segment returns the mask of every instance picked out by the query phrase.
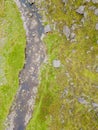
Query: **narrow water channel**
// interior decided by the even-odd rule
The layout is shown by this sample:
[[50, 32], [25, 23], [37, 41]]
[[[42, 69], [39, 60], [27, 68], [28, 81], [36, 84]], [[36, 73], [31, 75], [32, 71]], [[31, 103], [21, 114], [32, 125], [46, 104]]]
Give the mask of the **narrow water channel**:
[[41, 17], [40, 16], [37, 12], [37, 9], [35, 5], [33, 4], [29, 4], [27, 0], [15, 0], [21, 14], [24, 25], [25, 31], [26, 29], [26, 34], [27, 42], [25, 52], [25, 63], [24, 67], [21, 71], [19, 75], [19, 89], [16, 95], [12, 105], [6, 122], [7, 126], [6, 130], [25, 130], [28, 123], [32, 116], [33, 110], [34, 105], [37, 92], [37, 90], [39, 82], [39, 75], [40, 67], [43, 62], [45, 58], [45, 49], [43, 44], [41, 40], [40, 41], [41, 36], [44, 32], [44, 28], [41, 23], [40, 21]]

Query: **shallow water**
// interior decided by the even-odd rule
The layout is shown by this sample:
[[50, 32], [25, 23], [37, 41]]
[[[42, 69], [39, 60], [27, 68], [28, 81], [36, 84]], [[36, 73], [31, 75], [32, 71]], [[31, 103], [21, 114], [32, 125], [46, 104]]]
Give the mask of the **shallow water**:
[[[22, 15], [23, 23], [24, 21], [24, 26], [26, 30], [27, 43], [25, 52], [25, 56], [26, 58], [24, 67], [22, 71], [20, 72], [19, 77], [20, 81], [19, 79], [20, 84], [19, 85], [19, 89], [16, 95], [8, 116], [7, 121], [7, 129], [5, 130], [23, 130], [27, 127], [26, 126], [31, 118], [37, 92], [37, 88], [39, 83], [39, 73], [40, 67], [44, 60], [45, 56], [45, 52], [44, 47], [40, 39], [41, 36], [44, 31], [44, 27], [42, 25], [40, 21], [41, 16], [37, 13], [37, 9], [35, 5], [30, 5], [26, 0], [22, 0], [20, 1], [16, 1]], [[34, 36], [32, 35], [35, 34]], [[25, 3], [25, 7], [24, 5]], [[29, 15], [30, 14], [32, 15]]]

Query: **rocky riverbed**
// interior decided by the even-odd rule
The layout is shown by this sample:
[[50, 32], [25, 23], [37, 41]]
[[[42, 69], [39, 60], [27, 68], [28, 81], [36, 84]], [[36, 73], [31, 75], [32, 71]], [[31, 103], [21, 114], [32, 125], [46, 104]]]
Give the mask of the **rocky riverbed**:
[[19, 89], [16, 95], [12, 105], [10, 109], [10, 111], [5, 124], [6, 124], [6, 130], [24, 130], [30, 119], [32, 115], [34, 105], [37, 91], [38, 86], [39, 82], [39, 73], [41, 64], [44, 62], [45, 56], [45, 48], [41, 40], [41, 36], [44, 32], [44, 29], [40, 21], [40, 16], [37, 12], [37, 10], [34, 4], [33, 3], [29, 3], [29, 1], [25, 0], [15, 0], [16, 3], [19, 9], [24, 23], [24, 27], [26, 31], [26, 35], [27, 41], [25, 52], [25, 64], [23, 70], [20, 72], [19, 77]]

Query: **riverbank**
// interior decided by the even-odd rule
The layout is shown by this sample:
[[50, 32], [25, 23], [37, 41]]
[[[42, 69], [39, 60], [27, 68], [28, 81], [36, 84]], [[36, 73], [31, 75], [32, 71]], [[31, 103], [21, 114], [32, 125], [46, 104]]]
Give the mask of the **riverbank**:
[[44, 60], [45, 56], [45, 49], [43, 44], [41, 40], [41, 36], [43, 32], [43, 27], [41, 24], [39, 14], [38, 16], [37, 11], [35, 5], [31, 5], [28, 1], [21, 1], [17, 0], [15, 1], [21, 13], [22, 18], [24, 25], [24, 26], [26, 33], [26, 42], [27, 42], [25, 50], [25, 63], [23, 68], [20, 72], [19, 77], [19, 88], [15, 97], [11, 108], [10, 109], [9, 114], [6, 121], [6, 126], [7, 126], [6, 130], [20, 130], [20, 129], [24, 130], [30, 119], [31, 119], [36, 96], [37, 92], [37, 88], [39, 84], [39, 76], [40, 68]]
[[26, 42], [25, 31], [23, 27], [23, 22], [22, 24], [21, 16], [17, 7], [14, 1], [12, 0], [4, 1], [6, 0], [1, 0], [0, 3], [0, 130], [4, 130], [4, 124], [10, 108], [14, 99], [14, 97], [18, 89], [19, 80], [18, 79], [19, 71], [23, 68], [25, 55], [25, 48]]

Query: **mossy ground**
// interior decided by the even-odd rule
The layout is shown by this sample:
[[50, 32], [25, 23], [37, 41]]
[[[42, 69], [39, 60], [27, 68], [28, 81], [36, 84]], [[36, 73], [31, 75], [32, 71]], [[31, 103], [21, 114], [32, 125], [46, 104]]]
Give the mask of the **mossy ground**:
[[[98, 38], [98, 31], [95, 31], [95, 25], [97, 20], [98, 20], [97, 16], [95, 16], [93, 11], [89, 10], [88, 7], [93, 6], [92, 2], [86, 4], [85, 10], [87, 11], [88, 15], [83, 26], [78, 28], [75, 30], [77, 43], [71, 42], [66, 40], [66, 37], [62, 33], [62, 29], [64, 25], [72, 26], [72, 20], [76, 20], [76, 24], [79, 25], [80, 21], [83, 16], [79, 15], [74, 11], [82, 4], [83, 0], [73, 2], [70, 0], [69, 1], [66, 7], [66, 12], [64, 12], [64, 6], [61, 2], [61, 0], [48, 0], [40, 5], [41, 7], [45, 6], [48, 12], [46, 15], [50, 25], [53, 21], [57, 23], [57, 29], [51, 33], [47, 34], [44, 40], [47, 49], [48, 61], [42, 69], [41, 74], [41, 82], [38, 93], [32, 119], [31, 120], [26, 130], [98, 130], [98, 110], [95, 111], [92, 106], [93, 101], [98, 104], [98, 73], [96, 72], [96, 68], [98, 65], [98, 46], [97, 42]], [[55, 59], [59, 59], [61, 62], [61, 67], [57, 69], [53, 67], [52, 62]], [[89, 105], [84, 105], [78, 102], [79, 97], [85, 98], [88, 103], [89, 101]], [[41, 13], [44, 14], [45, 12], [42, 11]], [[85, 38], [88, 36], [90, 38]], [[51, 5], [49, 6], [50, 1]], [[73, 10], [70, 8], [73, 7]], [[57, 31], [59, 28], [59, 32]], [[54, 8], [55, 5], [55, 10]]]
[[13, 0], [9, 0], [5, 1], [6, 0], [0, 0], [0, 130], [3, 130], [4, 128], [4, 123], [7, 116], [9, 112], [9, 107], [10, 109], [13, 100], [18, 88], [18, 76], [19, 72], [22, 68], [24, 63], [24, 58], [25, 54], [24, 49], [25, 51], [25, 42], [26, 44], [25, 32], [23, 28], [23, 25], [19, 11], [16, 5]]

